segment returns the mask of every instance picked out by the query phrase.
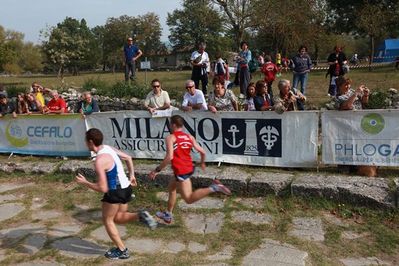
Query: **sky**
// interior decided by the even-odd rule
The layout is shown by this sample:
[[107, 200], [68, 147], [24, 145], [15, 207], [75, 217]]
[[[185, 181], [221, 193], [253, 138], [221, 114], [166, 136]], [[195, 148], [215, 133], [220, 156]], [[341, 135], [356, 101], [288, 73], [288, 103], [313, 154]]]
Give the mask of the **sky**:
[[135, 16], [142, 15], [149, 12], [153, 12], [160, 16], [160, 24], [163, 29], [161, 41], [168, 41], [169, 30], [166, 24], [167, 13], [181, 7], [181, 0], [0, 0], [0, 25], [7, 29], [13, 30], [24, 33], [25, 37], [24, 40], [38, 44], [41, 42], [40, 35], [40, 31], [48, 26], [54, 26], [58, 23], [63, 21], [67, 16], [78, 19], [84, 18], [90, 27], [94, 27], [98, 25], [104, 25], [108, 17], [118, 17], [122, 15]]

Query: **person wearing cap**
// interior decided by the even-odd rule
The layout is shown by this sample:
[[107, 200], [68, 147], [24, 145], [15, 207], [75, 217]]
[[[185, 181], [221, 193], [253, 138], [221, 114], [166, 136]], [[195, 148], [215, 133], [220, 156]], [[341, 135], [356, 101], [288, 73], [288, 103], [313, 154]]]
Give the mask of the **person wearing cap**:
[[127, 82], [129, 79], [133, 81], [135, 78], [135, 72], [136, 68], [135, 64], [137, 59], [142, 56], [142, 52], [138, 47], [138, 46], [133, 43], [133, 38], [129, 37], [128, 39], [127, 37], [127, 44], [125, 44], [123, 49], [124, 53], [123, 52], [124, 57], [125, 69], [125, 81]]

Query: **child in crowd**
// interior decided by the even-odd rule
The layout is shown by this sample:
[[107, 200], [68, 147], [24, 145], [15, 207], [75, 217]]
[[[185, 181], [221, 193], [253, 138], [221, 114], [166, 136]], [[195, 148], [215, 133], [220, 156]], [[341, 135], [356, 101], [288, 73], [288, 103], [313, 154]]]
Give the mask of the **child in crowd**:
[[250, 82], [248, 86], [246, 92], [246, 98], [244, 102], [244, 110], [247, 111], [256, 111], [254, 102], [254, 98], [256, 95], [255, 84], [254, 82]]
[[265, 64], [262, 66], [261, 71], [264, 75], [265, 75], [264, 80], [266, 83], [268, 88], [268, 92], [273, 99], [273, 95], [272, 84], [276, 77], [276, 75], [280, 70], [278, 66], [274, 64], [271, 60], [271, 56], [267, 55], [265, 57]]
[[16, 108], [17, 114], [27, 114], [29, 113], [28, 104], [26, 100], [25, 95], [24, 93], [18, 93], [17, 96], [16, 104]]
[[218, 79], [221, 80], [226, 80], [226, 73], [228, 73], [228, 70], [225, 62], [222, 58], [222, 57], [220, 53], [219, 52], [216, 56], [217, 58], [214, 67], [215, 78], [216, 77], [220, 78]]

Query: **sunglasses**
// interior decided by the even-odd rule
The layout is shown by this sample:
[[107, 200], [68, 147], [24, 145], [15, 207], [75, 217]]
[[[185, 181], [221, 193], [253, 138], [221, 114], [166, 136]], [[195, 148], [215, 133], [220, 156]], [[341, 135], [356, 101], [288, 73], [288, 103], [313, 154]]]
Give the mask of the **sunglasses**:
[[154, 85], [151, 87], [155, 88], [159, 88], [161, 86], [159, 85]]
[[195, 86], [186, 86], [186, 89], [190, 89], [194, 87]]

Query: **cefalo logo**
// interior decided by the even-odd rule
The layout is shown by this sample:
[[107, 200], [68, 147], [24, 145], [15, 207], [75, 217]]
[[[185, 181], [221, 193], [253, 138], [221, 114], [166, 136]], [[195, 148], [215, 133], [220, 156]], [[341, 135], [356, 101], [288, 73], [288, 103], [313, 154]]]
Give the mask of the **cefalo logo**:
[[371, 135], [375, 135], [378, 134], [384, 129], [385, 125], [385, 121], [383, 117], [379, 114], [375, 113], [371, 113], [364, 116], [361, 121], [361, 127], [364, 132]]
[[29, 144], [29, 142], [28, 138], [23, 136], [23, 132], [20, 126], [15, 123], [11, 122], [9, 122], [6, 128], [6, 132], [5, 133], [7, 141], [13, 146], [18, 148], [23, 147]]

